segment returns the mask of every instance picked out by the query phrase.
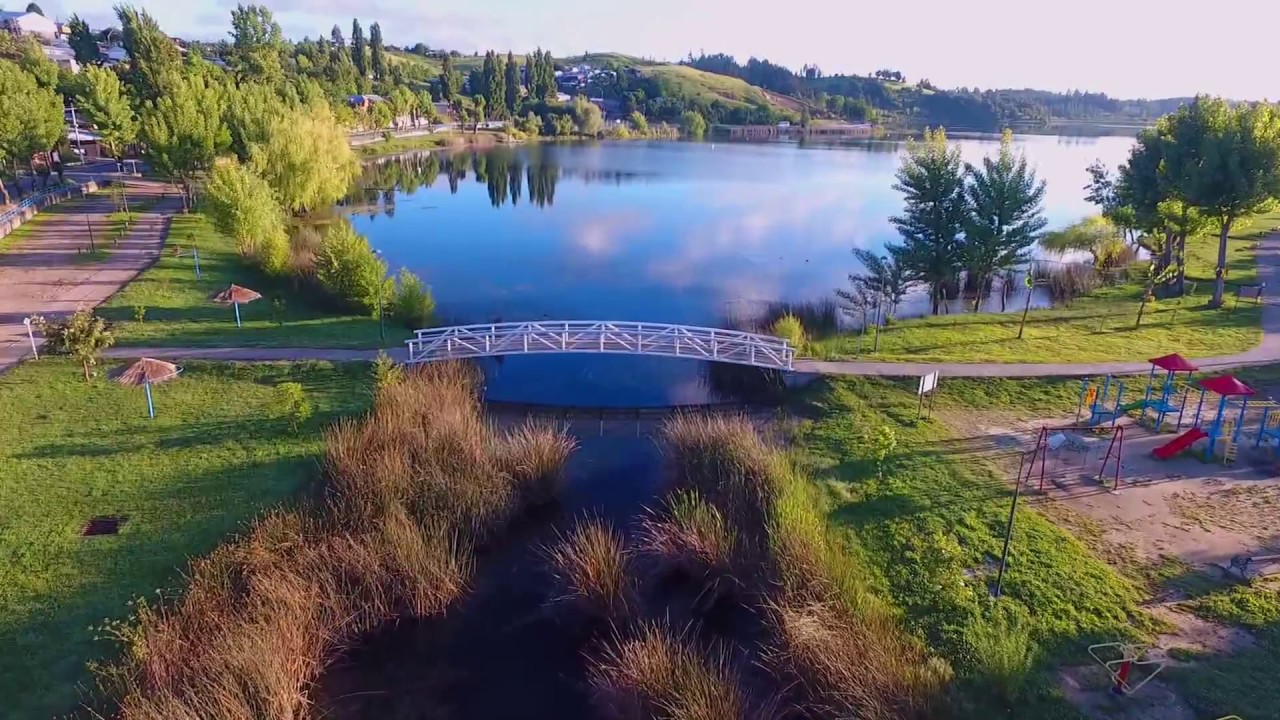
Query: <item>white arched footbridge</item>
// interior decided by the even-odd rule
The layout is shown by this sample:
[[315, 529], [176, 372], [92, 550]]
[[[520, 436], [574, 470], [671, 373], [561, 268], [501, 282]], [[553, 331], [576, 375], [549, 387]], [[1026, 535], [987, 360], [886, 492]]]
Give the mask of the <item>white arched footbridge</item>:
[[607, 321], [543, 321], [470, 325], [419, 330], [408, 342], [408, 363], [413, 364], [439, 360], [508, 355], [558, 353], [595, 353], [661, 356], [707, 360], [791, 371], [796, 350], [784, 339], [767, 335], [704, 327], [654, 323]]

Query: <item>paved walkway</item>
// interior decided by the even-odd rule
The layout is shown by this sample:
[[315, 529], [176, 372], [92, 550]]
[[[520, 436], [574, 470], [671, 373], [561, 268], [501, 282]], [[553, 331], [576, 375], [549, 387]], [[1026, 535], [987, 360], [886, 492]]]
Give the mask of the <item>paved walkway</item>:
[[[80, 305], [96, 306], [106, 300], [153, 262], [162, 249], [171, 215], [181, 207], [177, 197], [161, 199], [148, 212], [139, 214], [133, 228], [117, 246], [113, 247], [107, 231], [109, 214], [116, 210], [111, 196], [103, 191], [83, 199], [67, 201], [41, 211], [42, 218], [20, 239], [7, 241], [0, 249], [0, 372], [29, 354], [31, 349], [23, 319], [33, 315], [52, 316], [74, 312]], [[164, 184], [132, 181], [129, 185], [130, 199], [160, 195], [169, 189]], [[76, 252], [89, 247], [89, 224], [94, 228], [96, 247], [109, 250], [108, 257], [99, 261], [89, 261]]]

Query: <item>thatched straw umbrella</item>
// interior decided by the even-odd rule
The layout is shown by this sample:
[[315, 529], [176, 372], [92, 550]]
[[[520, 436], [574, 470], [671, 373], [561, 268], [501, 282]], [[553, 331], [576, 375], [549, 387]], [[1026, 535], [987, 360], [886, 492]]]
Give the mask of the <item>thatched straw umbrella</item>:
[[140, 385], [144, 387], [148, 406], [149, 416], [154, 420], [155, 414], [151, 390], [151, 385], [166, 382], [177, 377], [181, 370], [178, 366], [164, 361], [148, 358], [141, 358], [118, 376], [116, 380], [123, 385], [136, 386]]
[[241, 327], [241, 321], [239, 308], [239, 304], [252, 302], [262, 297], [260, 293], [244, 287], [232, 284], [225, 290], [220, 292], [213, 297], [213, 301], [222, 304], [231, 304], [235, 307], [235, 312], [237, 327]]

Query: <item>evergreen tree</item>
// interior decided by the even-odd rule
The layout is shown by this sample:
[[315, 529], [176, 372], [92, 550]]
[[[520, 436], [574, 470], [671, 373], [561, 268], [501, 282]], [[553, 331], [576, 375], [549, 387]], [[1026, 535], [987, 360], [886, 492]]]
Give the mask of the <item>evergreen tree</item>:
[[1030, 259], [1029, 251], [1039, 238], [1048, 221], [1044, 216], [1042, 204], [1046, 188], [1045, 182], [1037, 179], [1034, 170], [1029, 168], [1025, 154], [1013, 150], [1011, 131], [1005, 129], [998, 156], [994, 159], [985, 157], [981, 167], [967, 166], [966, 171], [969, 177], [965, 193], [969, 207], [964, 246], [965, 264], [976, 290], [974, 311], [979, 311], [983, 292], [996, 274], [1027, 263]]
[[459, 94], [460, 77], [454, 68], [450, 55], [446, 54], [443, 59], [442, 72], [440, 77], [441, 97], [445, 102], [454, 103]]
[[543, 53], [543, 64], [542, 68], [543, 78], [543, 93], [541, 97], [544, 99], [550, 99], [555, 97], [557, 89], [554, 66], [554, 61], [549, 50]]
[[526, 92], [532, 95], [534, 72], [535, 63], [532, 55], [526, 54], [524, 64], [523, 86]]
[[519, 102], [521, 90], [518, 65], [513, 53], [509, 52], [506, 59], [505, 74], [505, 98], [508, 115], [514, 118]]
[[375, 22], [371, 25], [369, 38], [370, 52], [370, 64], [373, 77], [376, 82], [384, 82], [387, 78], [387, 70], [382, 33], [379, 23]]
[[902, 215], [889, 218], [904, 241], [900, 244], [887, 246], [909, 282], [925, 284], [929, 289], [932, 313], [938, 313], [948, 288], [954, 286], [964, 261], [961, 238], [966, 212], [964, 171], [959, 148], [948, 145], [944, 130], [925, 130], [923, 141], [909, 142], [893, 188], [904, 195], [905, 206]]
[[346, 43], [343, 35], [339, 27], [335, 24], [331, 30], [330, 37], [330, 41], [335, 50], [346, 51]]
[[367, 86], [368, 66], [365, 36], [358, 19], [354, 19], [351, 37], [351, 49], [352, 61], [356, 71], [358, 80], [358, 92], [364, 92]]
[[502, 58], [493, 51], [489, 51], [486, 56], [484, 67], [484, 78], [486, 106], [491, 117], [500, 117], [505, 110], [506, 105], [505, 96], [505, 73]]
[[68, 24], [70, 31], [69, 43], [73, 49], [77, 63], [84, 65], [100, 62], [100, 53], [96, 36], [92, 33], [86, 21], [78, 16], [73, 14]]

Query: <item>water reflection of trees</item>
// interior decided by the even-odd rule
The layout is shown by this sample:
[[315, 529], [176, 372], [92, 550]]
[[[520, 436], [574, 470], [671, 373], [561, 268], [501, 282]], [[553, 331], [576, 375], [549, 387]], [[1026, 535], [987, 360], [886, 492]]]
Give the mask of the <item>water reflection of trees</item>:
[[554, 205], [556, 186], [565, 177], [585, 182], [609, 182], [620, 184], [640, 178], [640, 174], [564, 167], [557, 162], [555, 153], [532, 150], [523, 153], [504, 148], [485, 152], [421, 153], [386, 158], [366, 164], [361, 176], [341, 204], [355, 212], [393, 216], [397, 196], [411, 197], [420, 190], [432, 188], [443, 175], [450, 194], [457, 194], [469, 175], [477, 182], [486, 186], [488, 196], [493, 207], [518, 206], [523, 198], [540, 209]]

